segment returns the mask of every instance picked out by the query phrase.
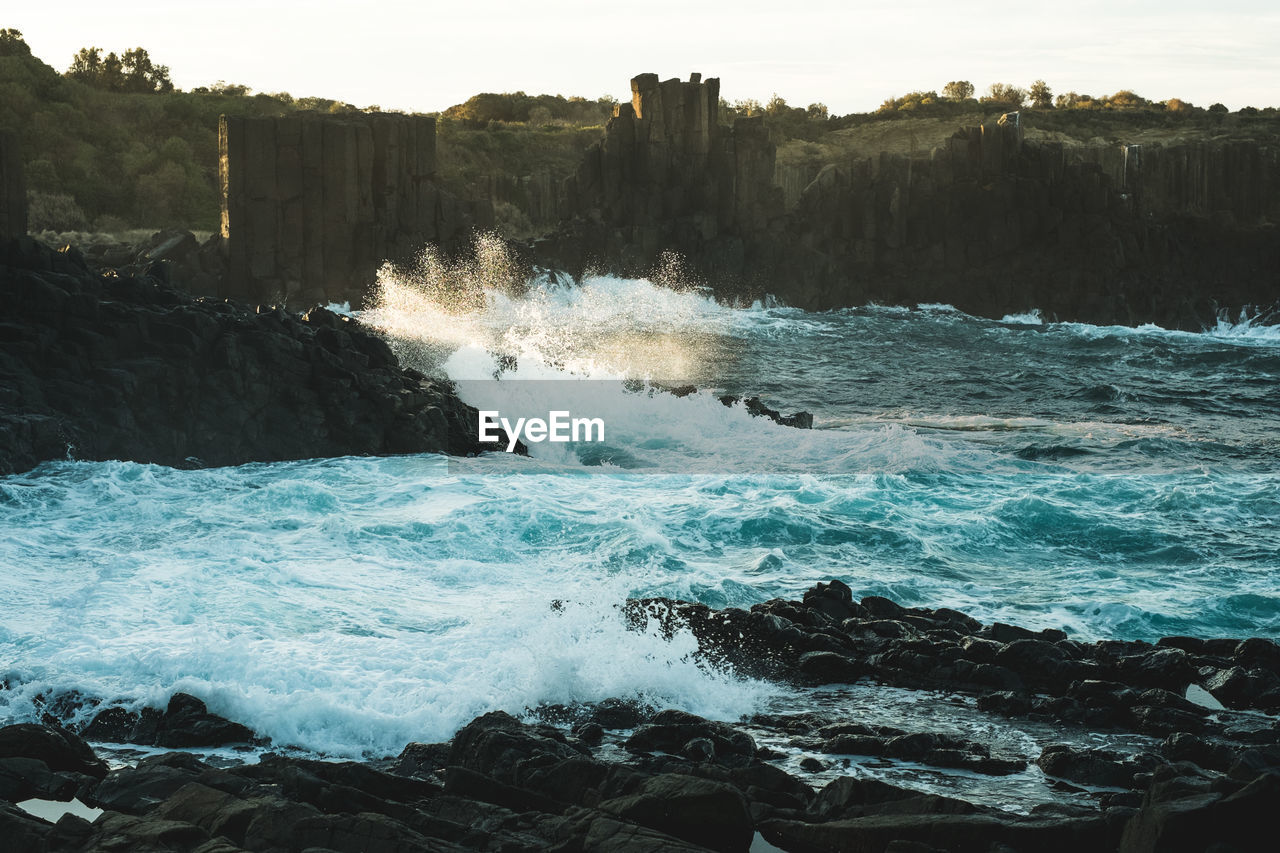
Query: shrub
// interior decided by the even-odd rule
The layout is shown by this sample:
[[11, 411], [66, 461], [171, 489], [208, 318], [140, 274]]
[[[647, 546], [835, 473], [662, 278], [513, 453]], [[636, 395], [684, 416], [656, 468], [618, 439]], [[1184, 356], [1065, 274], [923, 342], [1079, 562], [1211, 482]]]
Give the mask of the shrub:
[[60, 193], [48, 193], [32, 190], [28, 194], [28, 230], [33, 231], [53, 231], [60, 232], [86, 229], [88, 221], [83, 211], [72, 196]]

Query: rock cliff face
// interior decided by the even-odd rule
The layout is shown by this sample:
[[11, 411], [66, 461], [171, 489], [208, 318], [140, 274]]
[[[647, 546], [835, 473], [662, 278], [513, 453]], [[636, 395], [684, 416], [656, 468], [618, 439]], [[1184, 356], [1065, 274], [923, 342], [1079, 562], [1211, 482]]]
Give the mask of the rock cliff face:
[[55, 252], [28, 237], [0, 241], [0, 475], [21, 471], [52, 459], [127, 460], [185, 467], [362, 454], [438, 452], [464, 454], [492, 448], [475, 442], [476, 411], [462, 404], [449, 385], [400, 368], [387, 343], [357, 323], [319, 308], [301, 319], [277, 309], [254, 311], [226, 302], [193, 299], [146, 275], [93, 274], [76, 252]]
[[11, 132], [0, 130], [0, 239], [25, 235], [27, 228], [27, 200], [23, 164], [18, 137]]
[[328, 301], [359, 302], [371, 286], [378, 268], [385, 260], [405, 260], [429, 242], [450, 251], [468, 242], [474, 228], [492, 225], [491, 207], [485, 202], [462, 202], [436, 185], [435, 118], [384, 114], [360, 114], [347, 117], [222, 118], [219, 129], [222, 230], [230, 262], [219, 295], [300, 308]]
[[[1280, 240], [1269, 211], [1256, 195], [1194, 186], [1181, 178], [1215, 159], [1213, 149], [1202, 150], [1188, 162], [1185, 151], [1155, 151], [1141, 159], [1135, 145], [1128, 150], [1129, 174], [1116, 181], [1099, 162], [1079, 162], [1062, 145], [1025, 143], [1018, 127], [1007, 125], [964, 129], [926, 158], [884, 155], [845, 167], [829, 166], [803, 191], [795, 209], [773, 228], [744, 242], [743, 265], [757, 273], [756, 288], [775, 287], [784, 300], [811, 309], [869, 303], [947, 302], [971, 313], [994, 317], [1035, 308], [1062, 319], [1131, 324], [1150, 322], [1193, 328], [1212, 321], [1217, 309], [1272, 305], [1280, 296]], [[1260, 184], [1274, 177], [1276, 170], [1254, 160]], [[1209, 206], [1230, 203], [1240, 213], [1234, 213], [1204, 215]]]
[[690, 271], [725, 297], [774, 294], [790, 304], [813, 309], [880, 303], [947, 302], [975, 314], [998, 317], [1035, 308], [1060, 319], [1202, 327], [1221, 309], [1272, 307], [1280, 296], [1280, 145], [1232, 141], [1191, 143], [1169, 147], [1126, 145], [1084, 150], [1026, 141], [1017, 121], [961, 129], [946, 144], [922, 156], [889, 155], [829, 165], [802, 187], [799, 173], [775, 176], [774, 149], [762, 124], [748, 118], [724, 128], [717, 124], [718, 80], [658, 81], [654, 74], [632, 80], [633, 101], [620, 107], [601, 142], [562, 187], [562, 225], [553, 235], [530, 244], [534, 261], [578, 273], [591, 267], [644, 275], [658, 267], [664, 250], [681, 253]]
[[772, 184], [775, 150], [760, 119], [740, 119], [731, 129], [718, 124], [719, 81], [694, 74], [688, 82], [672, 79], [660, 83], [656, 75], [646, 74], [632, 79], [632, 103], [619, 106], [600, 143], [588, 151], [576, 174], [565, 180], [560, 210], [566, 222], [557, 233], [535, 243], [533, 253], [540, 262], [578, 272], [594, 263], [626, 271], [648, 271], [663, 251], [679, 251], [697, 266], [717, 265], [721, 254], [742, 235], [765, 230], [783, 211], [781, 191]]

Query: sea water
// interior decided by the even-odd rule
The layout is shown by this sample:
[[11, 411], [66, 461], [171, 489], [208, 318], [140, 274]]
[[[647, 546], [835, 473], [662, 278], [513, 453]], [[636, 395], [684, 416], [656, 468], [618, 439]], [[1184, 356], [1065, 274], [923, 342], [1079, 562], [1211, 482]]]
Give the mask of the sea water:
[[[455, 379], [468, 403], [522, 416], [564, 406], [606, 422], [604, 443], [531, 444], [529, 458], [498, 452], [461, 460], [432, 455], [325, 459], [189, 471], [123, 462], [57, 461], [0, 482], [0, 723], [34, 719], [53, 707], [75, 724], [93, 713], [73, 695], [137, 709], [183, 690], [283, 745], [330, 757], [394, 755], [406, 742], [443, 740], [479, 713], [624, 697], [731, 721], [760, 708], [801, 710], [820, 699], [712, 669], [699, 661], [693, 636], [628, 627], [619, 609], [627, 597], [662, 595], [740, 608], [838, 577], [858, 595], [885, 595], [905, 605], [950, 606], [984, 620], [1063, 629], [1077, 639], [1154, 639], [1167, 635], [1280, 637], [1280, 328], [1264, 318], [1227, 318], [1202, 333], [1048, 322], [1036, 314], [979, 320], [944, 305], [808, 313], [770, 303], [727, 307], [695, 288], [609, 277], [538, 277], [523, 294], [480, 286], [462, 306], [387, 271], [379, 305], [363, 314], [415, 368]], [[812, 412], [814, 430], [790, 429], [721, 402], [720, 394], [759, 396], [774, 409]], [[688, 383], [703, 389], [680, 397], [654, 388]]]

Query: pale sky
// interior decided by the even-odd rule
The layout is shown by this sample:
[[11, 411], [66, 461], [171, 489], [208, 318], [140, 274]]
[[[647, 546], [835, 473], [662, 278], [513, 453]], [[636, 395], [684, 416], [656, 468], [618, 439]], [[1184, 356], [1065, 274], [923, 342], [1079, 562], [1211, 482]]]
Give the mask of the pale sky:
[[176, 86], [187, 89], [221, 80], [247, 85], [257, 92], [286, 92], [408, 111], [438, 111], [483, 90], [629, 98], [629, 78], [643, 72], [684, 79], [693, 71], [720, 78], [724, 98], [768, 100], [775, 92], [797, 107], [821, 100], [836, 114], [874, 110], [886, 97], [940, 88], [950, 80], [967, 79], [982, 93], [994, 81], [1023, 86], [1040, 77], [1054, 90], [1101, 95], [1128, 88], [1156, 102], [1177, 96], [1204, 108], [1218, 100], [1230, 108], [1280, 106], [1280, 4], [1273, 0], [1090, 0], [1056, 3], [1044, 11], [1026, 0], [899, 0], [879, 3], [821, 0], [745, 0], [713, 4], [665, 0], [619, 3], [602, 0], [409, 2], [405, 0], [252, 2], [223, 0], [208, 3], [60, 0], [49, 5], [18, 1], [0, 14], [0, 26], [21, 30], [35, 55], [62, 72], [78, 49], [90, 45], [117, 52], [140, 45], [169, 70]]

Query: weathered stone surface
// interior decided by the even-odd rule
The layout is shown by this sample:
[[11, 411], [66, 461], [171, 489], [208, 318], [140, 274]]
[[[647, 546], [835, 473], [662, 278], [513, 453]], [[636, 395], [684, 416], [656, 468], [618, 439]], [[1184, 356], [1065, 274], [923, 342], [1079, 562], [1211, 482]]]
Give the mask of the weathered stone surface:
[[0, 343], [0, 474], [22, 471], [48, 459], [127, 460], [187, 467], [351, 455], [427, 452], [477, 453], [487, 448], [475, 442], [475, 411], [462, 404], [450, 386], [401, 369], [385, 341], [356, 322], [319, 310], [301, 319], [277, 309], [254, 312], [236, 304], [190, 298], [150, 276], [96, 275], [75, 251], [54, 251], [29, 238], [0, 241], [0, 296], [6, 333]]
[[529, 245], [534, 261], [579, 273], [589, 265], [627, 274], [653, 274], [666, 252], [684, 255], [690, 278], [705, 281], [722, 297], [774, 296], [810, 311], [867, 303], [950, 303], [969, 313], [996, 318], [1036, 308], [1048, 318], [1134, 325], [1144, 322], [1194, 329], [1213, 322], [1218, 309], [1266, 309], [1280, 300], [1280, 148], [1264, 141], [1214, 141], [1172, 146], [1106, 146], [1067, 151], [1060, 143], [1027, 142], [1021, 126], [1010, 123], [960, 129], [945, 147], [913, 156], [883, 154], [855, 162], [828, 165], [815, 173], [775, 168], [775, 152], [760, 119], [738, 119], [731, 128], [717, 126], [714, 111], [686, 108], [701, 103], [716, 81], [681, 83], [646, 74], [632, 80], [633, 95], [561, 190], [559, 229]]
[[725, 853], [748, 850], [754, 834], [752, 820], [746, 799], [733, 786], [679, 774], [663, 774], [649, 778], [636, 793], [602, 802], [600, 809], [689, 842]]
[[689, 713], [675, 710], [666, 710], [654, 716], [649, 723], [638, 728], [625, 744], [627, 749], [633, 751], [651, 751], [658, 750], [673, 754], [681, 754], [689, 742], [697, 739], [707, 741], [711, 748], [711, 757], [724, 762], [747, 762], [755, 755], [756, 745], [750, 736], [722, 723], [713, 722]]
[[[0, 796], [76, 796], [107, 812], [92, 824], [71, 817], [51, 826], [0, 804], [0, 839], [31, 851], [263, 851], [540, 850], [585, 851], [748, 850], [756, 833], [788, 851], [1046, 850], [1194, 851], [1258, 848], [1250, 843], [1271, 827], [1280, 795], [1278, 730], [1259, 713], [1206, 712], [1171, 691], [1116, 680], [1144, 672], [1131, 663], [1151, 654], [1148, 643], [1112, 641], [1087, 644], [1004, 626], [994, 631], [954, 611], [907, 607], [879, 597], [855, 604], [847, 585], [835, 580], [812, 587], [800, 601], [773, 600], [746, 611], [662, 602], [671, 628], [682, 620], [721, 661], [732, 643], [749, 646], [755, 659], [776, 642], [778, 672], [785, 673], [819, 645], [832, 643], [884, 681], [970, 690], [972, 676], [949, 668], [970, 645], [1021, 669], [1052, 661], [1088, 664], [1105, 677], [1072, 682], [1041, 694], [1002, 694], [996, 706], [1035, 716], [1091, 725], [1093, 710], [1107, 726], [1143, 731], [1147, 712], [1173, 714], [1163, 721], [1195, 721], [1205, 733], [1175, 732], [1155, 754], [1060, 746], [1046, 748], [1037, 763], [1062, 783], [1127, 789], [1091, 795], [1097, 804], [1042, 803], [1025, 816], [871, 779], [842, 776], [815, 793], [780, 752], [758, 747], [751, 733], [780, 739], [801, 750], [870, 754], [877, 764], [906, 762], [992, 774], [1023, 769], [1021, 758], [991, 758], [989, 747], [944, 732], [904, 730], [841, 717], [836, 707], [790, 715], [758, 714], [744, 724], [714, 722], [672, 708], [657, 712], [623, 701], [543, 708], [558, 725], [530, 724], [498, 711], [475, 719], [446, 744], [413, 744], [396, 758], [367, 763], [318, 761], [265, 753], [257, 763], [222, 769], [182, 751], [153, 756], [97, 779], [44, 763], [96, 767], [91, 750], [45, 743], [57, 730], [35, 726], [0, 729], [0, 745], [17, 743], [16, 756], [0, 759]], [[159, 733], [170, 720], [227, 726], [186, 696], [169, 709], [123, 723]], [[1240, 643], [1209, 640], [1174, 646], [1204, 664], [1206, 674], [1230, 669]], [[602, 761], [587, 744], [607, 739], [613, 755]], [[616, 726], [638, 728], [618, 753]], [[806, 761], [802, 772], [828, 772], [834, 762]], [[1267, 648], [1247, 652], [1259, 670]], [[633, 603], [657, 611], [661, 599]], [[343, 332], [321, 315], [321, 328]]]
[[281, 118], [221, 117], [219, 133], [223, 234], [229, 267], [219, 284], [218, 296], [284, 304], [296, 309], [321, 302], [363, 302], [383, 262], [409, 260], [429, 242], [450, 253], [469, 241], [473, 229], [492, 226], [492, 206], [488, 200], [440, 202], [442, 190], [433, 182], [437, 164], [434, 117], [384, 114], [353, 114], [340, 117], [292, 116]]
[[107, 773], [107, 765], [95, 756], [93, 751], [83, 739], [66, 730], [31, 724], [20, 724], [0, 728], [0, 759], [17, 758], [36, 759], [54, 771], [67, 771], [102, 779]]

